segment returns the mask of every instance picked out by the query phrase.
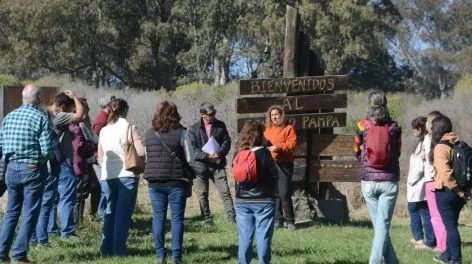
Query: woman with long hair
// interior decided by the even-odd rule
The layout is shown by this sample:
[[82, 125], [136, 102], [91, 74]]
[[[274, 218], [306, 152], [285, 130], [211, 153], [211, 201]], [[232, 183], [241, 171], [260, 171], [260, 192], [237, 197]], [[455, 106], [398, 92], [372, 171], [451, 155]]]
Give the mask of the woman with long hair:
[[107, 206], [104, 221], [102, 236], [102, 241], [100, 251], [102, 255], [127, 255], [128, 252], [126, 244], [128, 237], [131, 219], [135, 206], [139, 179], [139, 175], [125, 169], [125, 149], [129, 142], [134, 141], [135, 148], [139, 156], [144, 156], [144, 148], [142, 144], [141, 139], [135, 126], [129, 123], [126, 119], [129, 108], [128, 103], [122, 99], [115, 99], [110, 102], [110, 112], [108, 118], [108, 124], [100, 132], [98, 150], [98, 160], [101, 165], [101, 178], [103, 191], [107, 200]]
[[432, 122], [431, 149], [433, 150], [429, 157], [436, 172], [435, 176], [434, 189], [437, 206], [446, 230], [446, 248], [444, 252], [439, 255], [434, 257], [435, 261], [442, 263], [451, 263], [456, 264], [461, 263], [462, 256], [461, 251], [461, 240], [458, 228], [458, 220], [461, 210], [468, 198], [468, 194], [458, 185], [454, 176], [454, 172], [451, 164], [452, 158], [452, 146], [458, 142], [458, 138], [453, 131], [452, 122], [447, 116], [438, 116]]
[[431, 222], [431, 218], [427, 202], [426, 203], [425, 186], [426, 182], [425, 173], [425, 164], [426, 158], [424, 142], [425, 135], [427, 134], [426, 127], [426, 122], [427, 118], [422, 116], [415, 118], [411, 123], [413, 137], [418, 138], [418, 142], [414, 151], [410, 157], [410, 164], [407, 183], [407, 193], [408, 209], [410, 216], [410, 225], [413, 236], [412, 242], [416, 248], [422, 249], [425, 248], [433, 248], [436, 242], [433, 229]]
[[273, 105], [268, 110], [266, 114], [266, 118], [264, 136], [267, 140], [268, 148], [271, 152], [279, 173], [278, 182], [278, 190], [276, 217], [274, 225], [275, 228], [283, 227], [285, 221], [289, 230], [295, 230], [295, 219], [292, 198], [292, 180], [294, 168], [294, 155], [297, 139], [294, 127], [288, 123], [284, 110], [281, 106]]
[[443, 116], [439, 111], [433, 111], [428, 114], [426, 124], [426, 130], [429, 132], [425, 135], [424, 140], [425, 156], [427, 157], [425, 160], [425, 169], [424, 174], [425, 182], [425, 191], [427, 203], [431, 218], [431, 222], [434, 232], [436, 243], [435, 251], [442, 253], [446, 250], [446, 230], [437, 206], [434, 189], [434, 179], [435, 173], [433, 165], [428, 157], [430, 156], [433, 151], [431, 148], [431, 144], [432, 122], [436, 117]]
[[380, 264], [383, 258], [387, 264], [397, 264], [398, 262], [389, 234], [390, 224], [399, 189], [398, 184], [400, 172], [399, 164], [399, 160], [401, 145], [401, 129], [395, 120], [391, 120], [387, 104], [387, 99], [384, 93], [378, 90], [371, 91], [368, 97], [369, 105], [367, 111], [367, 117], [359, 122], [355, 137], [355, 143], [354, 148], [356, 156], [360, 161], [360, 168], [362, 192], [375, 230], [369, 262], [369, 264]]
[[238, 260], [240, 264], [246, 264], [251, 262], [252, 256], [252, 245], [254, 234], [256, 235], [258, 256], [260, 264], [267, 264], [271, 262], [271, 244], [274, 226], [275, 206], [275, 201], [277, 189], [277, 180], [279, 173], [268, 149], [263, 147], [263, 138], [264, 128], [262, 124], [256, 121], [246, 121], [240, 133], [239, 138], [237, 143], [239, 151], [245, 150], [249, 150], [254, 152], [256, 163], [256, 181], [235, 182], [236, 210], [236, 217], [239, 235], [238, 250]]
[[165, 263], [166, 256], [165, 239], [165, 234], [166, 230], [165, 226], [167, 209], [170, 205], [171, 217], [172, 249], [172, 260], [174, 264], [182, 263], [182, 249], [184, 229], [184, 215], [186, 203], [187, 192], [191, 185], [192, 176], [189, 165], [185, 157], [185, 147], [183, 137], [185, 130], [180, 123], [181, 118], [174, 103], [168, 101], [164, 101], [157, 105], [157, 110], [152, 121], [152, 126], [146, 133], [145, 138], [146, 164], [144, 174], [144, 178], [149, 182], [148, 189], [153, 211], [153, 218], [152, 227], [157, 259], [158, 263]]

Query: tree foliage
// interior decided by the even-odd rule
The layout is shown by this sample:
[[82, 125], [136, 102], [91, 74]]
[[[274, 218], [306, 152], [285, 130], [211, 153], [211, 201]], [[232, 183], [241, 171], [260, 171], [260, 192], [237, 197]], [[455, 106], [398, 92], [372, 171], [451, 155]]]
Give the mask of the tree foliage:
[[453, 86], [460, 76], [472, 73], [472, 65], [467, 55], [472, 55], [472, 2], [465, 0], [440, 1], [436, 0], [316, 0], [129, 0], [1, 0], [0, 5], [0, 71], [24, 79], [51, 73], [64, 73], [89, 82], [97, 87], [116, 84], [145, 89], [174, 89], [178, 86], [196, 82], [219, 85], [235, 79], [257, 77], [282, 77], [286, 4], [298, 7], [301, 23], [300, 28], [310, 39], [309, 46], [317, 54], [327, 74], [349, 74], [352, 89], [362, 90], [376, 87], [389, 91], [412, 90], [433, 98]]

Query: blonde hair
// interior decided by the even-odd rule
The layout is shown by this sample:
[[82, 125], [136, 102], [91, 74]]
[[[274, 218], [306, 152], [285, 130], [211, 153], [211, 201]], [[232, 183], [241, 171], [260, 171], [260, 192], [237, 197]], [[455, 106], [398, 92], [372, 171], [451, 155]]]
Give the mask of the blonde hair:
[[269, 129], [272, 125], [271, 117], [271, 113], [273, 110], [277, 110], [279, 112], [280, 116], [280, 118], [282, 121], [280, 125], [281, 126], [283, 127], [287, 125], [287, 119], [283, 107], [279, 105], [273, 105], [269, 107], [266, 113], [265, 127]]

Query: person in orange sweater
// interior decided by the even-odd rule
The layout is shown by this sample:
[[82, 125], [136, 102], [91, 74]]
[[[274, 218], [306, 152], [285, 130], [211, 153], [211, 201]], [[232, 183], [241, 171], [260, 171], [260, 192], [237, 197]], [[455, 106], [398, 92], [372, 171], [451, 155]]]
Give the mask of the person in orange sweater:
[[458, 230], [458, 220], [461, 209], [468, 200], [469, 195], [457, 185], [453, 169], [451, 166], [451, 155], [452, 151], [451, 146], [458, 142], [458, 138], [452, 130], [452, 122], [447, 116], [439, 116], [432, 121], [432, 128], [431, 149], [433, 150], [430, 154], [430, 159], [435, 171], [434, 184], [433, 191], [434, 191], [438, 209], [446, 229], [446, 250], [441, 254], [434, 257], [435, 261], [441, 263], [450, 263], [457, 264], [461, 263], [461, 239]]
[[296, 230], [293, 206], [291, 197], [292, 195], [292, 179], [294, 168], [294, 152], [296, 145], [297, 138], [294, 127], [288, 123], [283, 108], [277, 105], [269, 107], [269, 108], [266, 114], [266, 119], [264, 137], [267, 139], [268, 147], [276, 164], [279, 173], [278, 182], [278, 197], [276, 201], [276, 219], [274, 223], [274, 227], [277, 228], [283, 227], [284, 221], [287, 223], [287, 228], [290, 230]]

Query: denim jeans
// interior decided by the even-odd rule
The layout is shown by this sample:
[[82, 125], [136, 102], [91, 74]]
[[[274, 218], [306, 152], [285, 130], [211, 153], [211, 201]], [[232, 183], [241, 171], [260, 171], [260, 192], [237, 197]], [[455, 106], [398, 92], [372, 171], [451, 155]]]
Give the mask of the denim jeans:
[[253, 251], [252, 244], [255, 232], [257, 243], [257, 250], [260, 264], [269, 264], [271, 261], [271, 245], [274, 227], [273, 227], [275, 216], [275, 202], [268, 203], [236, 203], [236, 218], [239, 236], [238, 249], [238, 258], [239, 264], [247, 264], [251, 262]]
[[100, 190], [101, 194], [98, 209], [98, 216], [99, 220], [103, 220], [105, 215], [105, 213], [107, 206], [106, 196], [103, 190], [103, 184], [101, 180], [101, 165], [98, 165], [98, 179], [100, 183], [101, 191]]
[[157, 258], [163, 260], [166, 258], [165, 240], [165, 224], [168, 205], [170, 207], [171, 215], [172, 248], [172, 256], [173, 260], [182, 260], [182, 250], [184, 227], [184, 217], [186, 202], [186, 193], [187, 187], [185, 183], [180, 186], [173, 187], [161, 186], [150, 183], [148, 189], [153, 211], [153, 218], [152, 227], [155, 246]]
[[26, 257], [29, 246], [29, 242], [36, 225], [41, 207], [42, 195], [44, 188], [44, 184], [47, 172], [46, 166], [42, 166], [38, 168], [31, 168], [25, 163], [9, 162], [6, 169], [5, 179], [8, 189], [8, 199], [7, 206], [2, 225], [0, 236], [0, 258], [4, 258], [9, 255], [15, 232], [21, 213], [22, 215], [22, 221], [16, 236], [16, 240], [12, 252], [12, 260], [18, 260]]
[[369, 263], [370, 264], [380, 264], [383, 258], [387, 264], [397, 264], [398, 262], [390, 237], [389, 232], [391, 220], [393, 213], [399, 189], [398, 186], [398, 182], [388, 181], [382, 182], [366, 181], [362, 181], [362, 192], [365, 199], [374, 229], [374, 236]]
[[[408, 202], [408, 208], [410, 216], [411, 224], [410, 224], [414, 240], [418, 241], [419, 240], [423, 240], [425, 237], [425, 244], [429, 247], [433, 247], [436, 245], [436, 241], [435, 236], [431, 222], [431, 219], [427, 202], [425, 201], [419, 201], [417, 202]], [[424, 228], [424, 234], [423, 231], [423, 226]]]
[[[32, 241], [46, 246], [49, 242], [48, 227], [51, 222], [55, 223], [55, 215], [52, 209], [56, 208], [56, 214], [57, 212], [57, 204], [56, 206], [59, 171], [53, 170], [48, 174], [46, 180], [44, 190], [42, 197], [42, 203], [38, 220], [35, 231], [33, 235]], [[54, 219], [49, 219], [53, 217]]]
[[137, 195], [138, 181], [137, 177], [121, 177], [102, 181], [102, 187], [107, 199], [107, 206], [104, 221], [100, 251], [102, 255], [118, 255], [125, 256], [129, 254], [126, 246], [130, 225], [131, 218], [135, 207]]
[[435, 191], [435, 196], [437, 203], [438, 209], [446, 229], [446, 249], [443, 254], [444, 258], [449, 259], [453, 263], [460, 263], [462, 258], [461, 251], [461, 240], [460, 235], [458, 229], [458, 220], [461, 210], [465, 203], [462, 199], [457, 196], [454, 192], [448, 189], [440, 190]]
[[77, 198], [77, 194], [76, 190], [77, 186], [77, 178], [74, 171], [73, 166], [68, 164], [68, 162], [64, 162], [61, 166], [61, 170], [59, 178], [58, 186], [59, 200], [59, 207], [61, 227], [61, 238], [65, 239], [71, 236], [76, 236], [76, 227], [74, 219], [74, 209], [76, 202]]
[[206, 221], [211, 221], [212, 217], [208, 198], [209, 196], [209, 180], [211, 179], [214, 183], [217, 190], [220, 196], [223, 201], [224, 207], [228, 219], [231, 223], [234, 219], [235, 215], [231, 193], [229, 189], [227, 179], [227, 175], [225, 169], [219, 169], [210, 168], [202, 175], [197, 175], [194, 181], [195, 189], [199, 200], [201, 213], [205, 218]]

